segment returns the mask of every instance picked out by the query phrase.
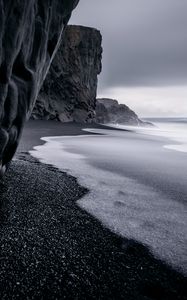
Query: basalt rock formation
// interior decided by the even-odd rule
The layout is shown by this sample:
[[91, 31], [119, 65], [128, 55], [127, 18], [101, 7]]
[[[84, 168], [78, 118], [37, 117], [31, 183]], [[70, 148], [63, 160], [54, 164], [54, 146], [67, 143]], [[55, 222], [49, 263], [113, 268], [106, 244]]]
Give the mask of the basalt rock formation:
[[69, 19], [72, 11], [78, 3], [78, 0], [31, 0], [27, 1], [23, 0], [0, 0], [0, 170], [3, 171], [12, 158], [16, 150], [24, 123], [31, 113], [39, 91], [61, 39], [63, 30]]
[[145, 122], [141, 121], [136, 114], [125, 105], [118, 104], [117, 100], [109, 99], [96, 99], [98, 75], [101, 71], [102, 67], [101, 63], [102, 57], [102, 37], [99, 31], [93, 28], [81, 26], [69, 25], [65, 30], [62, 42], [51, 65], [50, 69], [42, 87], [34, 108], [32, 114], [32, 119], [37, 119], [54, 120], [64, 122], [94, 122], [106, 124], [107, 123], [115, 123], [133, 125], [139, 126], [146, 125]]
[[96, 110], [96, 122], [104, 124], [108, 123], [117, 124], [121, 124], [139, 126], [148, 125], [148, 123], [144, 122], [138, 118], [138, 117], [134, 111], [133, 111], [127, 106], [123, 104], [119, 104], [117, 100], [116, 100], [105, 98], [101, 99], [97, 99]]
[[54, 59], [40, 93], [33, 111], [32, 116], [33, 119], [49, 119], [58, 120], [62, 122], [67, 122], [71, 121], [80, 122], [91, 122], [94, 120], [97, 88], [97, 77], [101, 70], [101, 66], [102, 46], [101, 48], [102, 38], [100, 32], [96, 29], [80, 26], [71, 25], [66, 27], [63, 40], [59, 49]]

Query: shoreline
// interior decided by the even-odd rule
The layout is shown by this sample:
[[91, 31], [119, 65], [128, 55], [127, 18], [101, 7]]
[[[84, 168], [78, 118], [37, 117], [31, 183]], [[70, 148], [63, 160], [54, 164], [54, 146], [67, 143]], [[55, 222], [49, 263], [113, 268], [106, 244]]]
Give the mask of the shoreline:
[[[44, 163], [51, 164], [61, 170], [65, 170], [69, 174], [77, 178], [79, 184], [87, 188], [90, 192], [76, 203], [97, 219], [105, 226], [113, 232], [123, 237], [135, 240], [149, 247], [154, 256], [162, 260], [183, 274], [187, 274], [186, 254], [186, 214], [185, 216], [186, 205], [185, 196], [187, 192], [185, 185], [185, 166], [184, 157], [175, 153], [166, 150], [162, 151], [162, 143], [156, 138], [132, 132], [122, 132], [110, 130], [92, 129], [87, 129], [88, 135], [49, 137], [43, 137], [45, 145], [34, 147], [30, 154]], [[127, 176], [127, 174], [134, 169], [134, 176]], [[173, 172], [178, 164], [180, 171]], [[181, 185], [180, 195], [178, 191]], [[90, 135], [90, 133], [95, 133], [95, 135]], [[163, 161], [165, 166], [163, 170]]]
[[[46, 136], [55, 136], [84, 135], [88, 135], [88, 133], [87, 132], [82, 130], [84, 127], [89, 128], [110, 129], [111, 128], [107, 126], [94, 123], [76, 123], [72, 122], [66, 123], [61, 123], [56, 121], [46, 120], [29, 120], [25, 125], [20, 143], [17, 150], [17, 153], [22, 152], [27, 152], [33, 148], [34, 146], [43, 145], [45, 142], [40, 139], [41, 137]], [[129, 131], [123, 129], [114, 128], [113, 130]]]
[[[37, 128], [26, 129], [16, 157], [1, 184], [1, 231], [0, 290], [1, 298], [10, 300], [14, 294], [14, 300], [24, 296], [33, 299], [44, 297], [46, 299], [61, 299], [66, 297], [80, 299], [136, 299], [186, 299], [184, 288], [186, 281], [185, 277], [152, 256], [147, 248], [141, 244], [115, 235], [75, 203], [88, 191], [77, 183], [77, 179], [53, 167], [39, 162], [26, 153], [30, 148], [31, 143], [39, 142], [44, 143], [38, 138], [43, 130], [53, 131], [45, 128], [46, 122], [41, 122], [45, 125], [37, 133]], [[88, 134], [80, 131], [81, 125], [66, 125], [64, 129], [60, 126], [59, 131], [64, 130], [64, 135], [77, 134], [77, 126], [80, 133]], [[33, 131], [33, 139], [28, 135], [29, 130]], [[29, 146], [27, 142], [28, 137], [31, 141]], [[56, 123], [52, 129], [56, 131]]]

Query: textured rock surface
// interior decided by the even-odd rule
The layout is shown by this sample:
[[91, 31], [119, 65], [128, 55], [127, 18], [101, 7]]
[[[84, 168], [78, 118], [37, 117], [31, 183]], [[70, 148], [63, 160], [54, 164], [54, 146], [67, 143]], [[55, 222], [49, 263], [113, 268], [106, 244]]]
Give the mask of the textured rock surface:
[[71, 25], [66, 28], [63, 41], [54, 59], [39, 96], [37, 100], [36, 105], [32, 114], [32, 118], [37, 119], [53, 119], [65, 122], [71, 121], [82, 122], [86, 122], [93, 121], [94, 115], [97, 86], [97, 76], [101, 71], [101, 63], [102, 49], [101, 45], [102, 39], [100, 32], [96, 29], [80, 26], [75, 26]]
[[25, 120], [30, 114], [41, 86], [60, 41], [63, 30], [69, 19], [71, 12], [78, 2], [78, 0], [32, 0], [28, 1], [20, 0], [0, 0], [0, 167], [1, 173], [14, 154], [18, 144], [23, 125]]
[[140, 120], [136, 114], [127, 106], [123, 104], [119, 104], [117, 100], [116, 100], [105, 98], [101, 99], [97, 99], [96, 112], [96, 121], [103, 124], [110, 123], [126, 124], [139, 126], [145, 124], [144, 122]]

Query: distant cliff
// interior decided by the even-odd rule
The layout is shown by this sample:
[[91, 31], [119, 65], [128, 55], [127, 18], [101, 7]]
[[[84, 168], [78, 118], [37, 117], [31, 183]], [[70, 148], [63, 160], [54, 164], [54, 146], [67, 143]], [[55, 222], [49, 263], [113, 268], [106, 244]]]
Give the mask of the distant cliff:
[[104, 124], [110, 123], [115, 124], [125, 124], [137, 126], [142, 126], [147, 125], [151, 126], [152, 124], [147, 122], [143, 122], [143, 121], [139, 119], [135, 112], [133, 111], [127, 106], [123, 104], [119, 104], [117, 100], [105, 98], [101, 99], [97, 99], [96, 106], [96, 122]]
[[22, 0], [16, 1], [4, 0], [0, 0], [0, 173], [3, 173], [14, 154], [18, 145], [22, 130], [25, 121], [30, 115], [42, 84], [52, 60], [61, 40], [63, 31], [71, 15], [72, 11], [78, 3], [78, 0], [40, 0], [30, 1]]
[[100, 32], [96, 29], [80, 26], [69, 25], [66, 29], [62, 43], [54, 59], [41, 91], [38, 98], [32, 114], [32, 119], [47, 119], [58, 120], [62, 122], [76, 121], [77, 122], [92, 122], [94, 119], [94, 113], [96, 101], [97, 85], [97, 77], [101, 70], [101, 63], [102, 49], [101, 45], [102, 39]]
[[102, 50], [102, 37], [99, 31], [93, 28], [71, 25], [66, 28], [63, 36], [63, 40], [59, 49], [52, 63], [49, 71], [39, 95], [32, 113], [32, 118], [37, 119], [54, 120], [64, 122], [72, 122], [70, 121], [81, 122], [114, 123], [133, 125], [145, 125], [131, 109], [125, 105], [118, 104], [117, 100], [107, 99], [96, 99], [97, 91], [98, 74], [101, 72]]
[[97, 99], [96, 112], [96, 119], [98, 123], [104, 123], [102, 124], [111, 123], [125, 124], [134, 125], [139, 125], [141, 122], [136, 114], [127, 106], [123, 104], [119, 104], [117, 100], [105, 98], [101, 98], [103, 99]]

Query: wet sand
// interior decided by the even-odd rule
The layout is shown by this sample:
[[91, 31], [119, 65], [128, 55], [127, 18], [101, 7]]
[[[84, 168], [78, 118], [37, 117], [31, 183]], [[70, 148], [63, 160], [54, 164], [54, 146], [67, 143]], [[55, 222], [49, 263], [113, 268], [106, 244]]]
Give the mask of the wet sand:
[[175, 271], [159, 260], [154, 258], [146, 247], [134, 241], [119, 237], [106, 228], [98, 221], [77, 205], [76, 201], [88, 192], [85, 188], [80, 186], [75, 178], [64, 173], [48, 165], [40, 163], [25, 152], [42, 142], [38, 139], [42, 136], [67, 135], [80, 134], [82, 125], [69, 124], [63, 125], [57, 123], [31, 122], [26, 126], [17, 155], [5, 177], [0, 184], [0, 265], [0, 299], [7, 299], [135, 299], [176, 299], [186, 299], [186, 294], [184, 288], [187, 282], [183, 275]]

